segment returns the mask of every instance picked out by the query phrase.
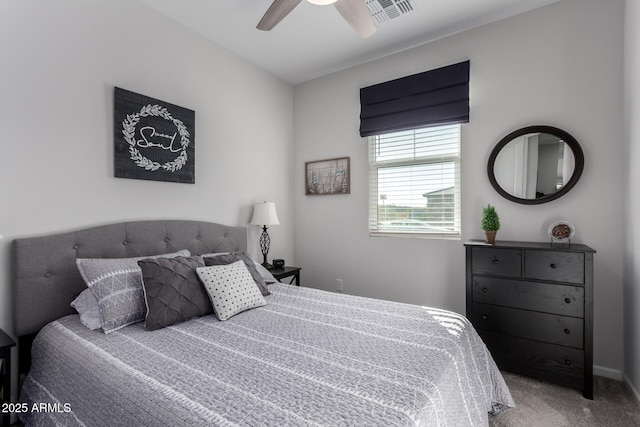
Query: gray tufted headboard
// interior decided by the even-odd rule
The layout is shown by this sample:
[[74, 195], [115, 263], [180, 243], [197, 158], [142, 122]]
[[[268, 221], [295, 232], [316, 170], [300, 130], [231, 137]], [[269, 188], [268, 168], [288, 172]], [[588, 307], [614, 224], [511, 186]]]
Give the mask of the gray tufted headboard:
[[16, 323], [18, 336], [33, 335], [49, 322], [76, 312], [70, 306], [71, 302], [86, 286], [77, 269], [76, 258], [120, 258], [162, 254], [187, 249], [193, 254], [236, 251], [247, 251], [247, 233], [244, 227], [233, 227], [207, 222], [172, 220], [150, 221], [127, 222], [94, 227], [66, 233], [38, 237], [15, 239], [13, 243], [13, 274], [16, 302]]

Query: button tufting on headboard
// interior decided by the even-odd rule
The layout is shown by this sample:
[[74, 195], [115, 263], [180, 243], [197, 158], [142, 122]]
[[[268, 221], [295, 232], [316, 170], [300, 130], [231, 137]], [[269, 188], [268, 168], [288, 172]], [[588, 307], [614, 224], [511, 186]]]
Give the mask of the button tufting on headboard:
[[13, 274], [16, 299], [16, 323], [18, 336], [23, 336], [37, 332], [46, 324], [63, 316], [76, 312], [68, 305], [86, 286], [79, 273], [75, 262], [77, 257], [90, 258], [122, 258], [136, 256], [154, 255], [186, 249], [195, 254], [237, 251], [247, 251], [247, 233], [245, 227], [230, 227], [210, 222], [171, 220], [155, 220], [120, 223], [88, 228], [66, 233], [37, 237], [18, 239], [13, 240]]

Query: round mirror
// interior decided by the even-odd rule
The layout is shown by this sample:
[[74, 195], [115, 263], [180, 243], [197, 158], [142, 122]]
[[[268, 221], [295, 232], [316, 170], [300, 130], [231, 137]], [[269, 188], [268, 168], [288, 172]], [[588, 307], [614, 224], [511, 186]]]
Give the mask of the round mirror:
[[579, 143], [568, 133], [560, 129], [548, 126], [530, 126], [511, 133], [502, 139], [491, 152], [487, 168], [490, 181], [495, 190], [504, 197], [515, 202], [525, 204], [538, 204], [557, 199], [566, 193], [575, 185], [582, 173], [584, 165], [584, 156]]

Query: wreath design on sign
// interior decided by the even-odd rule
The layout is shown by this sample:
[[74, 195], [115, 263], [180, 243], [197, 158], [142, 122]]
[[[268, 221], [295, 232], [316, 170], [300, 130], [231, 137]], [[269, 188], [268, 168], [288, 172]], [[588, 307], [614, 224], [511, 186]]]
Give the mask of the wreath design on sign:
[[[123, 135], [129, 146], [130, 157], [138, 166], [150, 171], [155, 171], [161, 168], [168, 171], [173, 172], [180, 170], [187, 163], [187, 149], [190, 143], [189, 138], [190, 135], [182, 121], [173, 117], [166, 108], [156, 105], [150, 104], [142, 107], [139, 113], [128, 115], [123, 122]], [[156, 116], [172, 122], [176, 127], [181, 138], [180, 142], [182, 149], [177, 157], [171, 161], [162, 164], [151, 160], [143, 155], [136, 147], [135, 133], [136, 127], [141, 117], [147, 117], [150, 116]]]

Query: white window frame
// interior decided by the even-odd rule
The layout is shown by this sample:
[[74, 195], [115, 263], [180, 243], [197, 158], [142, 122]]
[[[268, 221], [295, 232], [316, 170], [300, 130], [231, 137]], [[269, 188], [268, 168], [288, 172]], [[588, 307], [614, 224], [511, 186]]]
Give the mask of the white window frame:
[[[369, 192], [369, 214], [368, 219], [369, 235], [375, 237], [396, 237], [419, 238], [452, 239], [459, 240], [461, 235], [461, 173], [460, 166], [461, 124], [445, 126], [457, 126], [457, 135], [458, 149], [456, 154], [426, 156], [406, 158], [396, 160], [376, 161], [377, 142], [382, 135], [368, 137], [369, 151], [369, 165], [370, 169], [369, 176], [370, 187]], [[401, 166], [410, 166], [426, 164], [438, 164], [441, 163], [454, 163], [454, 214], [452, 230], [412, 230], [408, 231], [385, 229], [378, 219], [378, 209], [380, 196], [378, 192], [378, 170], [387, 168]], [[431, 130], [438, 127], [430, 127]]]

